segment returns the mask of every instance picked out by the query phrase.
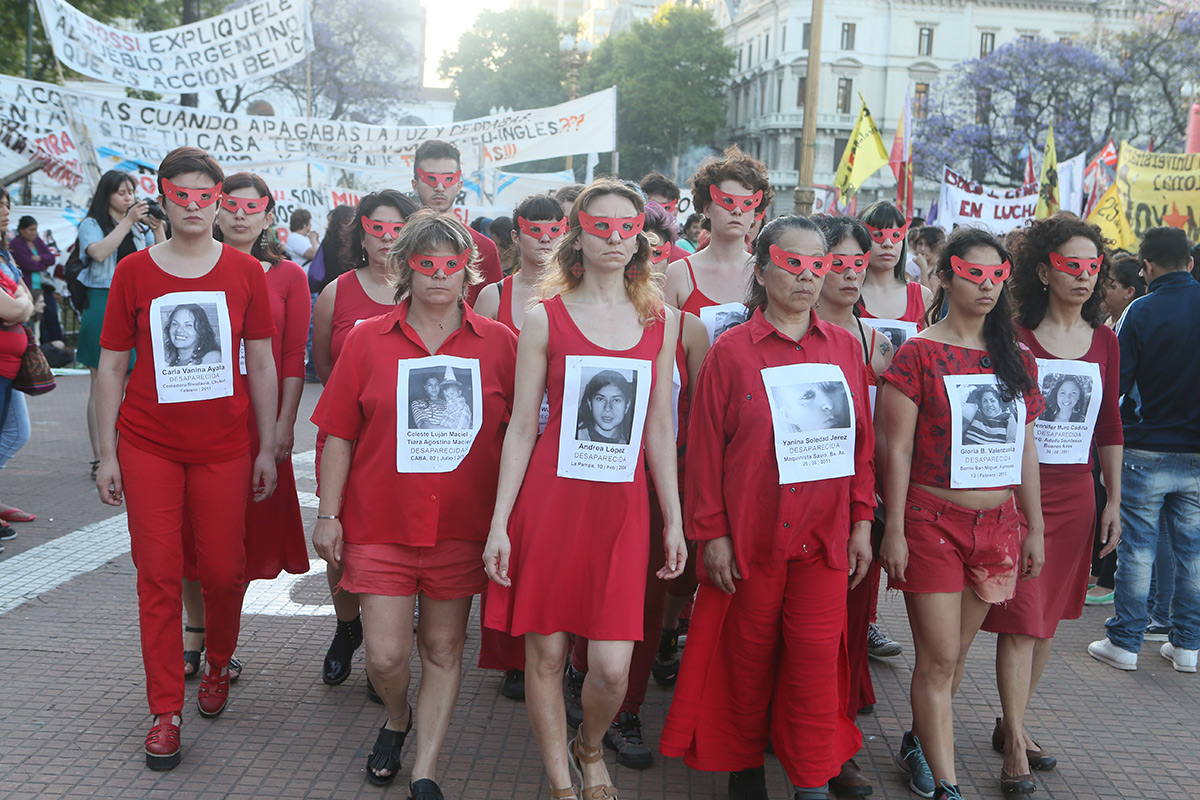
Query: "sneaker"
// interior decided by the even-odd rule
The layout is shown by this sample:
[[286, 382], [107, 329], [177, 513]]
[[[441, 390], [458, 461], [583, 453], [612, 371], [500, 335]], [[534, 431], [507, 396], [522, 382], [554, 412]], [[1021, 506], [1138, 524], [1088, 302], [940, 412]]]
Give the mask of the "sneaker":
[[0, 523], [0, 541], [9, 541], [18, 537], [18, 532], [6, 523]]
[[1114, 668], [1129, 671], [1137, 670], [1138, 653], [1132, 653], [1113, 644], [1106, 638], [1090, 643], [1087, 649], [1089, 654], [1094, 658]]
[[520, 701], [525, 699], [525, 673], [520, 670], [509, 670], [505, 672], [500, 691], [501, 695], [507, 698]]
[[1107, 593], [1099, 594], [1095, 594], [1089, 593], [1085, 595], [1085, 605], [1093, 606], [1106, 605], [1113, 605], [1116, 591], [1108, 591]]
[[936, 800], [964, 800], [957, 785], [953, 785], [944, 780], [940, 780], [933, 796]]
[[[652, 666], [652, 674], [656, 682], [663, 687], [670, 687], [676, 684], [680, 667], [679, 646], [679, 629], [671, 629], [663, 628], [657, 655]], [[679, 625], [683, 626], [682, 620]]]
[[1160, 642], [1164, 642], [1168, 641], [1170, 631], [1170, 627], [1158, 624], [1152, 619], [1146, 630], [1143, 638], [1148, 641]]
[[568, 727], [568, 730], [577, 730], [583, 722], [582, 699], [582, 691], [586, 673], [575, 668], [572, 664], [568, 663], [564, 679], [564, 697]]
[[1196, 673], [1199, 651], [1195, 649], [1190, 650], [1177, 647], [1169, 642], [1163, 644], [1160, 650], [1162, 657], [1172, 662], [1174, 669], [1179, 672], [1190, 673]]
[[641, 720], [638, 715], [622, 711], [610, 725], [604, 736], [604, 745], [616, 752], [617, 761], [624, 766], [635, 769], [646, 769], [653, 765], [652, 751], [643, 743]]
[[893, 757], [899, 767], [909, 778], [909, 788], [916, 794], [925, 798], [933, 798], [935, 789], [934, 781], [929, 767], [922, 751], [918, 737], [910, 730], [903, 734], [899, 752]]
[[871, 623], [868, 629], [868, 655], [879, 658], [889, 658], [901, 654], [903, 647], [897, 642], [890, 639], [877, 624]]

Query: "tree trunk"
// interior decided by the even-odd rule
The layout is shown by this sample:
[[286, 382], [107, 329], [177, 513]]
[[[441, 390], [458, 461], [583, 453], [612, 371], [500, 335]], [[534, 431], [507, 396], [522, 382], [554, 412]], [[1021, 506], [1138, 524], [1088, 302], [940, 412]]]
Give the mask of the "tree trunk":
[[[191, 23], [198, 22], [201, 18], [200, 0], [182, 0], [182, 6], [181, 23], [185, 25]], [[198, 94], [194, 93], [182, 94], [180, 101], [182, 106], [198, 107]]]

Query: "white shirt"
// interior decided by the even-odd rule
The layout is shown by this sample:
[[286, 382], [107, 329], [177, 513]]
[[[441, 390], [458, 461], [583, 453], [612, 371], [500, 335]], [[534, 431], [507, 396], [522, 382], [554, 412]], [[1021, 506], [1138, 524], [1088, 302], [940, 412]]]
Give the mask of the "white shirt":
[[311, 260], [303, 256], [312, 245], [307, 235], [301, 234], [297, 232], [289, 232], [285, 245], [285, 248], [290, 258], [305, 269], [306, 274]]

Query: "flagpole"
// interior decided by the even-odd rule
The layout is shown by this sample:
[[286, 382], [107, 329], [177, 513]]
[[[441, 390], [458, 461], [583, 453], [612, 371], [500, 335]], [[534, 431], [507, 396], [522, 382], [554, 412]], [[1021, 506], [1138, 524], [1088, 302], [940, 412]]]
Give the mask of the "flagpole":
[[821, 48], [824, 0], [812, 0], [809, 44], [807, 62], [805, 104], [802, 132], [802, 147], [797, 185], [794, 191], [794, 213], [805, 216], [811, 215], [815, 198], [814, 177], [816, 133], [818, 112]]

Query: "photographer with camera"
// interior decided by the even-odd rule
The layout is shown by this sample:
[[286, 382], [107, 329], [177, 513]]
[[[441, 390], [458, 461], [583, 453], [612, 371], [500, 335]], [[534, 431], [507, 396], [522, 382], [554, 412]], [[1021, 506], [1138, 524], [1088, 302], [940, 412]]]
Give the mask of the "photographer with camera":
[[87, 421], [93, 454], [90, 473], [94, 479], [99, 463], [99, 446], [96, 419], [95, 383], [100, 353], [99, 341], [111, 282], [118, 261], [165, 239], [165, 216], [156, 201], [151, 201], [157, 213], [152, 213], [150, 203], [137, 199], [135, 179], [131, 174], [111, 169], [102, 176], [85, 218], [79, 225], [77, 247], [83, 266], [77, 279], [87, 288], [86, 302], [80, 310], [80, 326], [76, 356], [77, 360], [89, 368], [91, 379], [87, 408]]

